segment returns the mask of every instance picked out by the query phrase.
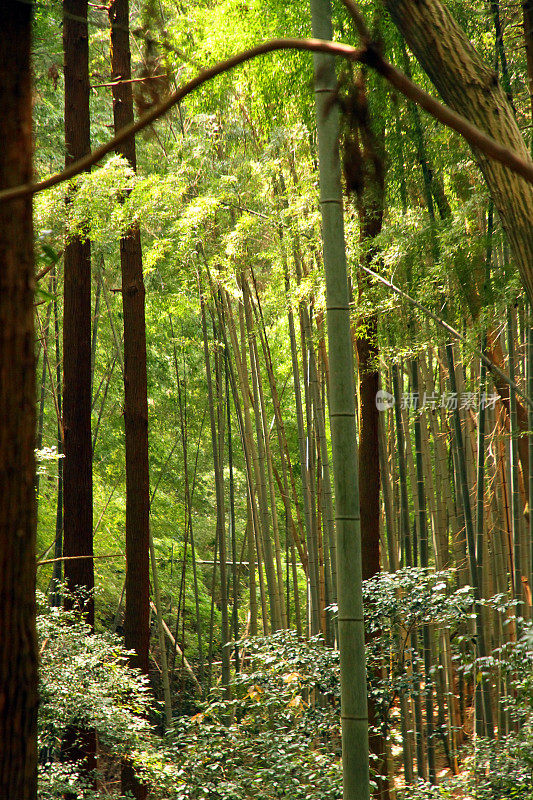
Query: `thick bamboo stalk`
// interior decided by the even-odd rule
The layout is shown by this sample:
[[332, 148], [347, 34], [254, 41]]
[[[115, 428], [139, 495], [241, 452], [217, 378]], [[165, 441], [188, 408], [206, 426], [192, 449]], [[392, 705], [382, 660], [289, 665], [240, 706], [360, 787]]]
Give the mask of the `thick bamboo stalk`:
[[[343, 226], [342, 203], [338, 150], [338, 112], [334, 100], [337, 84], [333, 59], [317, 54], [314, 59], [315, 99], [319, 147], [320, 201], [322, 217], [330, 371], [330, 415], [335, 491], [335, 508], [338, 590], [338, 621], [340, 660], [343, 800], [368, 800], [370, 793], [369, 781], [368, 722], [361, 566], [361, 539], [358, 488], [358, 465], [353, 374], [354, 368], [351, 341], [349, 299]], [[313, 35], [330, 40], [332, 32], [330, 4], [328, 0], [311, 0]]]

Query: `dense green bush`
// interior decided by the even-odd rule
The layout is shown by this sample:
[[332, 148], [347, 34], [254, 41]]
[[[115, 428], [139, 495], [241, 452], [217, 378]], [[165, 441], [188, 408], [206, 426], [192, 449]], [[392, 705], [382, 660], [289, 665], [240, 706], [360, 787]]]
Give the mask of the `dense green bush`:
[[[78, 613], [47, 608], [42, 597], [43, 610], [38, 619], [41, 654], [40, 763], [40, 800], [59, 798], [67, 788], [85, 800], [91, 800], [95, 793], [83, 785], [74, 765], [62, 764], [59, 759], [61, 739], [70, 726], [94, 728], [97, 732], [102, 773], [98, 778], [109, 796], [119, 798], [119, 766], [121, 758], [129, 758], [150, 783], [154, 800], [247, 800], [251, 798], [303, 800], [334, 800], [341, 797], [339, 678], [338, 652], [325, 647], [318, 636], [305, 642], [290, 630], [239, 642], [243, 669], [234, 676], [229, 699], [218, 684], [207, 701], [196, 705], [194, 714], [175, 717], [173, 731], [158, 737], [147, 720], [155, 705], [145, 680], [127, 665], [128, 654], [117, 637], [110, 634], [91, 634]], [[406, 647], [407, 634], [423, 623], [446, 625], [455, 634], [473, 613], [470, 589], [453, 590], [452, 574], [408, 568], [393, 575], [383, 574], [365, 583], [366, 626], [371, 635], [367, 655], [370, 694], [376, 699], [383, 732], [391, 733], [396, 721], [392, 712], [399, 691], [416, 692], [418, 664]], [[409, 800], [474, 796], [479, 800], [496, 800], [506, 797], [527, 800], [533, 798], [533, 630], [528, 626], [519, 642], [492, 653], [483, 669], [500, 671], [508, 678], [507, 712], [515, 732], [495, 743], [478, 738], [462, 758], [463, 769], [460, 777], [433, 788], [423, 783], [408, 789]], [[481, 669], [473, 654], [457, 643], [458, 634], [453, 643], [467, 673]], [[509, 605], [494, 597], [488, 604], [507, 613]]]
[[96, 730], [100, 754], [117, 762], [122, 755], [136, 762], [140, 753], [151, 749], [153, 740], [151, 728], [147, 720], [149, 708], [155, 702], [150, 698], [146, 679], [126, 664], [128, 654], [117, 636], [107, 633], [92, 634], [78, 612], [48, 607], [41, 595], [41, 611], [37, 619], [40, 642], [41, 674], [39, 720], [39, 743], [40, 767], [39, 800], [57, 800], [67, 789], [88, 800], [94, 795], [84, 784], [78, 773], [76, 764], [59, 763], [61, 741], [69, 728], [89, 728]]
[[293, 632], [283, 631], [268, 637], [241, 641], [246, 660], [244, 671], [237, 675], [232, 687], [232, 700], [215, 696], [195, 717], [179, 719], [171, 746], [178, 769], [179, 784], [172, 796], [178, 800], [208, 799], [243, 800], [260, 796], [265, 799], [285, 797], [297, 800], [333, 799], [342, 797], [340, 765], [338, 666], [338, 653], [326, 649], [318, 637], [302, 643]]

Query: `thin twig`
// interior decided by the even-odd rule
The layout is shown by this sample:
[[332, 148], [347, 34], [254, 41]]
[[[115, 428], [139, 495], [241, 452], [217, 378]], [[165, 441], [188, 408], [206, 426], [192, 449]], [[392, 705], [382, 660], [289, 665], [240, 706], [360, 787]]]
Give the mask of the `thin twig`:
[[63, 424], [59, 408], [59, 404], [51, 369], [50, 361], [48, 355], [48, 349], [40, 316], [37, 309], [36, 315], [43, 343], [43, 357], [46, 361], [47, 369], [49, 375], [51, 388], [59, 431], [62, 443], [64, 449], [64, 431]]
[[64, 556], [51, 559], [48, 559], [36, 562], [36, 566], [38, 567], [45, 564], [49, 564], [62, 561], [71, 560], [86, 559], [90, 559], [94, 560], [99, 559], [125, 558], [125, 555], [121, 553], [114, 554], [92, 555], [86, 555], [72, 556], [66, 557]]
[[108, 88], [117, 86], [125, 84], [130, 84], [163, 78], [167, 78], [167, 74], [161, 74], [159, 75], [152, 75], [139, 78], [127, 79], [129, 80], [123, 79], [107, 83], [95, 84], [90, 86], [91, 89], [102, 88]]

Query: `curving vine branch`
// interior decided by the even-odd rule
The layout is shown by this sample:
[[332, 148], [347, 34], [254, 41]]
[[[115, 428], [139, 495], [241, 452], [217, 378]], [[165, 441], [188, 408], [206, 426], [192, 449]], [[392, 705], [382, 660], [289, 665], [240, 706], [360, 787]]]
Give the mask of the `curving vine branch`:
[[377, 45], [366, 34], [362, 37], [363, 45], [358, 49], [345, 44], [315, 39], [284, 38], [270, 40], [244, 51], [201, 71], [198, 75], [171, 94], [166, 100], [155, 106], [135, 122], [125, 127], [113, 138], [64, 170], [40, 182], [31, 182], [0, 191], [0, 203], [33, 195], [73, 178], [98, 162], [119, 145], [163, 116], [175, 105], [206, 82], [261, 55], [282, 50], [294, 50], [328, 54], [341, 57], [354, 63], [366, 64], [374, 69], [402, 94], [425, 110], [438, 121], [458, 133], [471, 145], [477, 148], [487, 156], [503, 164], [533, 184], [533, 162], [524, 160], [470, 123], [465, 118], [434, 98], [414, 83], [383, 57]]

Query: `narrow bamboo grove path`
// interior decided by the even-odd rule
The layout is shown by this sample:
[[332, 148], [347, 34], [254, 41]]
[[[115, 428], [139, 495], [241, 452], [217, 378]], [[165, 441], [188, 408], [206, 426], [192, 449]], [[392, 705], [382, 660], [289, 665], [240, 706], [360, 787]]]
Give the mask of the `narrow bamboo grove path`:
[[533, 387], [533, 161], [533, 2], [465, 0], [310, 0], [309, 5], [278, 2], [113, 0], [107, 6], [76, 0], [47, 4], [0, 1], [0, 88], [4, 150], [0, 159], [0, 800], [253, 800], [430, 800], [528, 800], [532, 797]]

